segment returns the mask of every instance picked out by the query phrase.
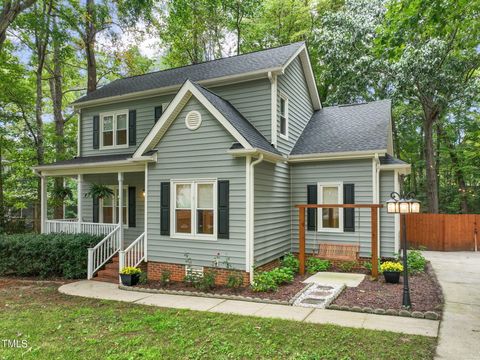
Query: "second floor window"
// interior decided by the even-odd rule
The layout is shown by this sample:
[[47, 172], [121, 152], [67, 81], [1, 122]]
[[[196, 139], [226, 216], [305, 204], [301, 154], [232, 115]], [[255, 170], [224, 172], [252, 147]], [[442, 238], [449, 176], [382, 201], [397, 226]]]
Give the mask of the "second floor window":
[[285, 95], [281, 94], [280, 97], [280, 111], [279, 115], [280, 119], [280, 133], [281, 137], [288, 138], [288, 99]]
[[118, 112], [102, 114], [101, 119], [101, 144], [103, 148], [108, 147], [123, 147], [128, 146], [128, 111], [120, 111]]

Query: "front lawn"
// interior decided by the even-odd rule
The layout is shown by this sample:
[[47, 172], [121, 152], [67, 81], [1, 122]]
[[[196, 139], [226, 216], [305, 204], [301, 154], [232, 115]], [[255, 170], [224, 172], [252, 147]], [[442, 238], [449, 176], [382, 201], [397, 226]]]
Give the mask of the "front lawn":
[[[433, 359], [436, 340], [432, 338], [333, 326], [308, 324], [289, 321], [150, 307], [139, 305], [66, 296], [57, 292], [58, 284], [22, 281], [0, 278], [0, 359], [7, 359], [168, 359], [315, 359]], [[9, 348], [4, 346], [4, 339], [15, 340], [27, 340], [28, 348]]]

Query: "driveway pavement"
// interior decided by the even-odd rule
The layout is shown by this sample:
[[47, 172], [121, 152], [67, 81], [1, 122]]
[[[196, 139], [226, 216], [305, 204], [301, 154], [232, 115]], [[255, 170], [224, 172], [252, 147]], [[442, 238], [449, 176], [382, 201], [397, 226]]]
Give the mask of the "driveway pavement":
[[474, 360], [480, 359], [480, 253], [470, 252], [431, 252], [425, 251], [424, 255], [431, 263], [442, 287], [445, 298], [445, 308], [439, 334], [439, 343], [437, 349], [437, 359]]

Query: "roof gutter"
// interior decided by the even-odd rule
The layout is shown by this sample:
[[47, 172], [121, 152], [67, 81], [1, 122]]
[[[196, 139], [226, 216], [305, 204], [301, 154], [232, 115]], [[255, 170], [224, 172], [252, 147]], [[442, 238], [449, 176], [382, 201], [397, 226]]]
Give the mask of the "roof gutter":
[[288, 162], [291, 163], [299, 162], [316, 161], [340, 160], [347, 159], [364, 159], [373, 158], [377, 155], [383, 155], [387, 153], [387, 149], [380, 149], [378, 150], [359, 151], [345, 152], [319, 153], [313, 154], [292, 155], [288, 156]]
[[33, 167], [34, 172], [38, 174], [42, 171], [49, 170], [55, 170], [87, 168], [105, 167], [114, 166], [120, 166], [131, 165], [142, 162], [157, 162], [157, 156], [158, 155], [154, 154], [150, 156], [143, 156], [135, 159], [131, 158], [123, 160], [109, 161], [100, 162], [92, 163], [76, 164], [54, 165], [42, 165]]
[[280, 162], [287, 161], [287, 158], [284, 156], [272, 153], [261, 149], [255, 148], [251, 149], [232, 149], [227, 151], [227, 153], [237, 157], [252, 156], [252, 157], [259, 156], [261, 155], [264, 160], [271, 162]]

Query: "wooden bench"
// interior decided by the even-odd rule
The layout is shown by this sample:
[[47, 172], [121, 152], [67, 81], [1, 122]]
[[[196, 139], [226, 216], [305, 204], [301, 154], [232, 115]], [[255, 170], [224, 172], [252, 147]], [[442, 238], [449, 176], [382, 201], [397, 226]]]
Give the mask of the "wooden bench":
[[360, 252], [360, 246], [358, 245], [335, 244], [329, 243], [323, 243], [319, 245], [319, 252], [317, 257], [330, 260], [334, 260], [353, 261], [358, 260], [359, 250]]

